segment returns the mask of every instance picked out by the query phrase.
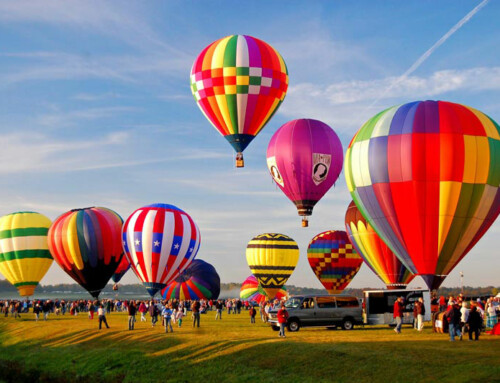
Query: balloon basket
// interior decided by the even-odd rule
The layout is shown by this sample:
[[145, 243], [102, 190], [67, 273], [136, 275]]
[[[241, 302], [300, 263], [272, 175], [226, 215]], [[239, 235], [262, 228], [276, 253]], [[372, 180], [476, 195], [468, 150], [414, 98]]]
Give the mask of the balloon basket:
[[113, 287], [113, 291], [117, 291], [119, 289], [117, 284], [114, 284]]
[[307, 227], [309, 226], [307, 218], [304, 217], [302, 220], [301, 225], [303, 227]]
[[244, 162], [243, 155], [240, 151], [236, 156], [236, 168], [240, 168], [244, 167]]

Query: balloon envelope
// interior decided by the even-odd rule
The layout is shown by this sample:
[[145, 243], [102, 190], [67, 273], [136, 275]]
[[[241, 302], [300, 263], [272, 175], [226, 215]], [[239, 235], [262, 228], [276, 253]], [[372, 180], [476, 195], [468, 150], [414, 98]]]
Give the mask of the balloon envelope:
[[[244, 281], [241, 287], [240, 292], [240, 298], [249, 301], [253, 301], [259, 303], [269, 300], [264, 289], [260, 286], [259, 282], [255, 276], [251, 275]], [[276, 294], [274, 298], [281, 300], [283, 298], [287, 297], [288, 293], [284, 285]]]
[[58, 217], [51, 226], [48, 233], [48, 245], [53, 258], [63, 270], [90, 293], [93, 297], [97, 298], [100, 292], [106, 285], [115, 271], [123, 255], [120, 232], [123, 220], [117, 213], [109, 209], [101, 207], [88, 208], [71, 210]]
[[309, 244], [307, 252], [309, 264], [317, 277], [329, 294], [339, 294], [344, 290], [358, 272], [363, 262], [362, 258], [358, 255], [350, 242], [346, 232], [342, 231], [326, 231], [315, 236]]
[[363, 217], [353, 201], [351, 201], [346, 212], [345, 220], [346, 232], [348, 233], [349, 239], [356, 251], [370, 268], [386, 285], [390, 289], [396, 289], [405, 288], [412, 281], [415, 276], [407, 269], [390, 249], [380, 238], [367, 221]]
[[51, 266], [53, 259], [48, 249], [47, 238], [48, 230], [51, 224], [50, 219], [43, 215], [35, 212], [18, 212], [6, 215], [0, 218], [0, 271], [10, 283], [14, 285], [21, 296], [32, 296], [36, 287]]
[[301, 119], [288, 122], [278, 129], [271, 139], [267, 149], [267, 164], [273, 179], [286, 196], [296, 205], [300, 216], [310, 216], [314, 206], [332, 186], [337, 179], [342, 168], [343, 158], [343, 150], [340, 140], [334, 131], [329, 126], [318, 120], [306, 119]]
[[190, 300], [209, 299], [218, 299], [220, 292], [220, 278], [214, 267], [210, 264], [200, 259], [194, 259], [191, 263], [183, 272], [162, 291], [162, 295], [164, 299]]
[[240, 35], [230, 35], [212, 43], [203, 50], [193, 64], [190, 77], [191, 89], [197, 104], [205, 116], [212, 124], [227, 140], [232, 146], [236, 152], [241, 153], [263, 128], [284, 100], [288, 86], [288, 72], [284, 61], [280, 54], [268, 44], [263, 41], [250, 36]]
[[127, 258], [126, 256], [123, 256], [121, 261], [112, 277], [112, 279], [114, 283], [118, 283], [125, 274], [130, 268], [130, 263]]
[[152, 297], [159, 291], [164, 288], [189, 266], [199, 250], [201, 238], [198, 227], [189, 215], [182, 210], [173, 205], [159, 203], [139, 208], [130, 215], [123, 227], [123, 241], [126, 255], [134, 272], [146, 288], [148, 292]]
[[257, 279], [269, 298], [272, 300], [284, 285], [293, 272], [297, 264], [299, 257], [299, 249], [297, 243], [291, 238], [283, 234], [265, 233], [255, 237], [248, 243], [246, 251], [246, 259], [252, 273]]
[[494, 222], [500, 211], [500, 128], [492, 119], [477, 110], [463, 105], [441, 101], [418, 101], [387, 109], [367, 121], [356, 134], [347, 150], [345, 166], [346, 180], [353, 199], [367, 221], [407, 267], [411, 271], [422, 276], [430, 289], [438, 288], [446, 276], [472, 248]]

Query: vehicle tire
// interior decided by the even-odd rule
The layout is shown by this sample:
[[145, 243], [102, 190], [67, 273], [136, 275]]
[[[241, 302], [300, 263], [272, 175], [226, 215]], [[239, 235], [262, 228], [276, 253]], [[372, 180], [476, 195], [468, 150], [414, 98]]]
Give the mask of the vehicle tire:
[[279, 326], [271, 325], [273, 326], [271, 326], [274, 331], [279, 331], [280, 330]]
[[342, 323], [342, 329], [345, 330], [352, 330], [354, 327], [354, 321], [350, 318], [345, 318]]
[[295, 332], [299, 331], [300, 327], [300, 322], [299, 324], [298, 320], [292, 320], [288, 322], [288, 326], [287, 327], [290, 332]]

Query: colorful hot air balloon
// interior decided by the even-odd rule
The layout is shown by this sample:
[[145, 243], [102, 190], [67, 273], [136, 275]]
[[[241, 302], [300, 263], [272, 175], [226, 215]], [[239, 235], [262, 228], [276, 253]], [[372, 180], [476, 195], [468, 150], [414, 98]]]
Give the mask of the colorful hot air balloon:
[[97, 298], [112, 276], [120, 263], [123, 253], [120, 234], [123, 220], [115, 211], [101, 207], [90, 207], [92, 208], [74, 209], [65, 213], [57, 218], [50, 227], [48, 234], [48, 246], [52, 255], [61, 268], [94, 297]]
[[272, 177], [278, 186], [292, 202], [296, 205], [299, 215], [303, 217], [303, 227], [308, 226], [307, 216], [311, 215], [314, 206], [332, 186], [337, 179], [342, 169], [343, 157], [343, 151], [341, 143], [337, 135], [329, 126], [318, 120], [306, 119], [301, 119], [288, 122], [278, 129], [271, 139], [267, 149], [267, 164]]
[[[259, 303], [269, 300], [265, 292], [260, 285], [259, 282], [255, 276], [251, 275], [244, 281], [241, 287], [240, 292], [240, 298], [244, 300], [253, 301]], [[275, 298], [280, 300], [288, 296], [285, 285], [276, 293]]]
[[209, 299], [217, 299], [220, 293], [220, 278], [214, 267], [210, 264], [200, 259], [194, 259], [191, 263], [174, 281], [170, 282], [166, 288], [162, 290], [162, 295], [164, 299], [190, 300]]
[[398, 289], [405, 288], [412, 281], [415, 276], [407, 269], [390, 249], [380, 238], [363, 216], [352, 200], [345, 215], [345, 226], [350, 240], [356, 251], [377, 276], [385, 283], [388, 289]]
[[47, 233], [51, 223], [50, 219], [41, 214], [34, 212], [18, 212], [0, 217], [0, 271], [11, 284], [15, 286], [21, 296], [32, 296], [36, 287], [51, 266], [53, 259], [48, 249], [47, 240]]
[[232, 35], [214, 42], [204, 49], [195, 61], [191, 70], [190, 80], [192, 93], [199, 107], [205, 116], [212, 124], [228, 141], [237, 153], [236, 162], [237, 167], [243, 167], [243, 151], [267, 123], [284, 100], [288, 86], [288, 72], [285, 62], [278, 52], [265, 42], [250, 36], [238, 35]]
[[319, 280], [323, 285], [329, 294], [339, 294], [344, 290], [358, 272], [364, 260], [358, 255], [350, 242], [346, 232], [342, 231], [326, 231], [317, 235], [310, 241], [307, 252], [309, 264]]
[[356, 204], [369, 223], [406, 266], [409, 270], [422, 276], [429, 288], [436, 289], [456, 265], [472, 248], [494, 222], [500, 211], [500, 128], [492, 119], [477, 110], [463, 105], [441, 101], [417, 101], [385, 110], [367, 121], [353, 138], [346, 155], [345, 171], [348, 187]]
[[115, 272], [112, 276], [111, 278], [115, 284], [118, 284], [121, 279], [130, 268], [130, 263], [125, 255], [124, 257], [123, 255], [122, 259]]
[[175, 206], [166, 204], [153, 204], [136, 210], [129, 217], [123, 227], [123, 241], [126, 255], [134, 272], [152, 297], [159, 291], [164, 288], [180, 274], [183, 270], [187, 268], [198, 252], [201, 238], [198, 227], [189, 215]]
[[299, 257], [299, 249], [297, 243], [291, 238], [283, 234], [265, 233], [255, 237], [248, 243], [246, 251], [246, 259], [252, 273], [257, 279], [269, 298], [272, 300], [284, 285], [293, 272], [297, 264]]

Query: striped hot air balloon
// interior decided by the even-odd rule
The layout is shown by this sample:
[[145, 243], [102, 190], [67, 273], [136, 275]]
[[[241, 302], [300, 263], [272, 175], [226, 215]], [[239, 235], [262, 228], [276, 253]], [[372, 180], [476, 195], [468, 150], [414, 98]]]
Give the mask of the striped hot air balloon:
[[362, 266], [363, 260], [356, 252], [345, 231], [326, 231], [315, 236], [309, 244], [307, 252], [309, 264], [317, 277], [329, 294], [339, 294], [344, 290], [354, 277]]
[[288, 86], [288, 72], [284, 61], [278, 52], [265, 42], [250, 36], [240, 35], [231, 35], [216, 41], [205, 48], [194, 62], [190, 76], [191, 90], [198, 105], [205, 116], [212, 124], [227, 140], [237, 152], [237, 167], [243, 167], [243, 151], [267, 123], [284, 100]]
[[445, 101], [417, 101], [384, 110], [366, 122], [352, 140], [346, 153], [345, 168], [346, 181], [354, 201], [367, 221], [409, 270], [422, 276], [429, 288], [438, 288], [445, 278], [480, 239], [493, 223], [500, 213], [500, 126], [486, 115], [470, 107]]
[[50, 219], [43, 215], [35, 212], [18, 212], [6, 215], [0, 218], [0, 271], [10, 283], [14, 285], [21, 296], [32, 296], [36, 287], [51, 266], [53, 259], [48, 249], [47, 238], [47, 234], [51, 223]]
[[291, 238], [283, 234], [265, 233], [255, 237], [248, 243], [246, 251], [246, 259], [252, 273], [257, 279], [269, 298], [272, 300], [284, 285], [293, 272], [298, 262], [299, 256], [299, 249], [297, 243]]
[[220, 278], [214, 267], [210, 264], [200, 259], [194, 259], [191, 263], [183, 272], [162, 291], [162, 297], [167, 300], [173, 299], [182, 300], [217, 299], [220, 293]]
[[414, 279], [415, 275], [410, 272], [390, 249], [381, 239], [362, 215], [352, 200], [346, 212], [345, 219], [346, 230], [350, 240], [357, 252], [374, 273], [385, 283], [388, 289], [404, 289]]
[[91, 207], [80, 209], [74, 209], [63, 214], [54, 221], [48, 232], [48, 243], [50, 251], [55, 260], [61, 268], [94, 297], [97, 298], [116, 270], [123, 256], [123, 250], [121, 242], [121, 228], [123, 220], [115, 211], [101, 207]]
[[153, 297], [156, 293], [164, 288], [179, 275], [182, 271], [186, 269], [195, 257], [199, 249], [201, 241], [200, 231], [190, 216], [182, 210], [172, 205], [158, 203], [140, 208], [131, 214], [123, 226], [123, 241], [126, 255], [134, 272], [146, 288], [149, 294]]
[[[260, 285], [258, 280], [253, 274], [244, 281], [240, 289], [240, 298], [244, 300], [253, 301], [259, 303], [269, 300], [266, 293]], [[276, 293], [275, 298], [280, 300], [289, 296], [285, 286], [284, 286]]]

